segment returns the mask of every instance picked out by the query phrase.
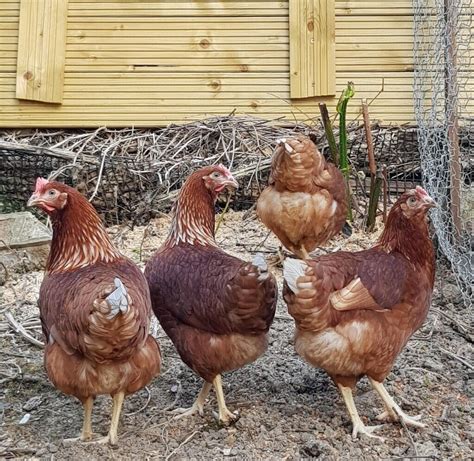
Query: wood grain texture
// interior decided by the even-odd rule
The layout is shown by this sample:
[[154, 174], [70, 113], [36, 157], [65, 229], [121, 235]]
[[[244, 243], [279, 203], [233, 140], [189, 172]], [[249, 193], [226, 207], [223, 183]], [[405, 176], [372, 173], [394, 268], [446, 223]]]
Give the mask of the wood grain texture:
[[[61, 103], [63, 99], [63, 89], [66, 43], [68, 0], [21, 0], [19, 20], [19, 32], [16, 65], [16, 97], [20, 99], [53, 103]], [[8, 59], [8, 52], [3, 52], [3, 56]], [[4, 64], [9, 61], [5, 59]]]
[[[318, 102], [326, 102], [330, 113], [334, 113], [337, 97], [349, 80], [355, 82], [356, 96], [349, 107], [350, 119], [359, 115], [360, 98], [370, 101], [379, 93], [384, 80], [384, 90], [371, 105], [372, 118], [391, 123], [413, 122], [413, 107], [412, 15], [411, 2], [404, 0], [385, 2], [378, 0], [355, 1], [335, 0], [335, 73], [332, 82], [335, 94], [294, 100], [290, 91], [290, 32], [288, 0], [174, 1], [99, 0], [69, 0], [67, 24], [62, 105], [42, 103], [35, 100], [18, 99], [16, 94], [17, 62], [27, 56], [20, 42], [20, 12], [24, 0], [0, 1], [0, 127], [95, 127], [105, 124], [109, 126], [153, 126], [191, 121], [208, 116], [226, 114], [236, 109], [236, 113], [268, 118], [284, 118], [311, 121], [319, 116]], [[323, 82], [318, 73], [314, 82]], [[317, 23], [313, 30], [313, 37], [318, 31]]]
[[290, 53], [290, 94], [292, 98], [302, 98], [331, 95], [335, 95], [335, 74], [336, 70], [335, 57], [335, 19], [334, 2], [330, 0], [289, 0], [289, 31]]

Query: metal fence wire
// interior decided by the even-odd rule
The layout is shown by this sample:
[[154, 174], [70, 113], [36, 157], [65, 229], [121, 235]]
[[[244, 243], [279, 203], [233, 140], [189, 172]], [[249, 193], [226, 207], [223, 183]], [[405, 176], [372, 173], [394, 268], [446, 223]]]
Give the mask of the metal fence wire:
[[424, 183], [429, 193], [438, 203], [438, 208], [433, 211], [432, 216], [440, 248], [450, 262], [467, 306], [472, 309], [474, 277], [473, 273], [474, 251], [474, 190], [472, 184], [474, 172], [474, 101], [473, 97], [474, 81], [472, 77], [474, 69], [473, 14], [474, 0], [414, 0], [415, 112], [419, 129], [418, 138]]

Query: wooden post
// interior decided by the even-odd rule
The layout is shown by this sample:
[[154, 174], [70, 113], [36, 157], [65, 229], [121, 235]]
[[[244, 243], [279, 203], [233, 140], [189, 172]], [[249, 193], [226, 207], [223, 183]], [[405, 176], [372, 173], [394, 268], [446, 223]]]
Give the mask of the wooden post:
[[454, 227], [454, 238], [457, 242], [461, 234], [462, 223], [461, 222], [461, 199], [460, 192], [461, 168], [459, 146], [458, 99], [457, 53], [456, 32], [456, 26], [458, 22], [459, 11], [455, 1], [451, 0], [444, 0], [445, 12], [446, 41], [445, 60], [445, 108], [447, 116], [447, 135], [450, 170], [450, 209]]
[[375, 159], [374, 147], [369, 113], [367, 99], [362, 99], [362, 109], [366, 139], [370, 173], [371, 179], [370, 185], [369, 202], [366, 227], [369, 232], [374, 231], [375, 226], [378, 202], [381, 190], [382, 181], [382, 177], [377, 174], [377, 169]]

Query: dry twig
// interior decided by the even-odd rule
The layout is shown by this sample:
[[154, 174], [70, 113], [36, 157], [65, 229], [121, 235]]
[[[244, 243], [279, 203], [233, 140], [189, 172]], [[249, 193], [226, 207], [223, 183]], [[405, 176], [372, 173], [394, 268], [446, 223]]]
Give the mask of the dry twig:
[[168, 461], [172, 456], [178, 452], [180, 448], [181, 448], [191, 440], [195, 435], [199, 433], [199, 431], [197, 430], [195, 431], [194, 431], [184, 440], [180, 444], [177, 448], [173, 450], [170, 454], [166, 456], [165, 461]]
[[12, 314], [6, 311], [5, 316], [8, 322], [14, 331], [19, 334], [29, 342], [34, 345], [43, 348], [44, 344], [43, 342], [38, 340], [28, 333], [24, 327], [20, 323], [16, 321]]

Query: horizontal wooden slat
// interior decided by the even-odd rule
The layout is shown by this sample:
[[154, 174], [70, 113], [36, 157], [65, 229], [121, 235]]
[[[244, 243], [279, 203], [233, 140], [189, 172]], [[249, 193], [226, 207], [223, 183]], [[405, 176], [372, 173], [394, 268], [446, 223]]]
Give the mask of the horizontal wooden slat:
[[371, 116], [390, 122], [413, 121], [412, 86], [413, 82], [412, 61], [413, 32], [411, 0], [395, 0], [388, 2], [364, 0], [336, 0], [336, 97], [289, 100], [289, 55], [288, 0], [228, 0], [224, 1], [160, 0], [69, 0], [69, 7], [63, 107], [50, 108], [40, 103], [19, 101], [14, 98], [18, 28], [19, 0], [0, 0], [0, 126], [95, 126], [103, 124], [110, 126], [137, 125], [152, 126], [229, 113], [235, 108], [239, 114], [247, 113], [267, 118], [285, 117], [291, 120], [319, 116], [317, 101], [327, 101], [330, 112], [334, 114], [337, 97], [349, 80], [355, 81], [356, 95], [349, 105], [349, 120], [358, 115], [361, 98], [373, 99], [377, 95], [385, 78], [384, 92], [371, 105]]
[[[254, 39], [232, 38], [218, 38], [211, 41], [207, 40], [183, 38], [179, 41], [170, 38], [168, 42], [159, 41], [152, 43], [146, 38], [140, 39], [127, 37], [119, 40], [111, 38], [101, 39], [100, 42], [96, 39], [80, 40], [76, 39], [68, 40], [67, 52], [76, 51], [90, 52], [103, 51], [136, 52], [139, 45], [138, 52], [148, 52], [199, 51], [237, 51], [241, 52], [243, 48], [250, 51], [255, 50], [262, 50], [289, 51], [289, 45], [288, 40], [282, 37], [260, 41]], [[411, 41], [397, 42], [392, 41], [385, 43], [362, 43], [358, 42], [350, 43], [336, 42], [336, 51], [358, 51], [362, 52], [371, 51], [395, 51], [406, 50], [413, 54], [413, 45]], [[17, 40], [11, 38], [7, 40], [3, 39], [0, 44], [0, 49], [11, 49], [16, 50]], [[3, 48], [6, 44], [10, 48]]]
[[178, 17], [182, 16], [184, 10], [187, 17], [248, 16], [286, 16], [288, 13], [288, 4], [285, 2], [231, 2], [231, 1], [223, 3], [208, 1], [198, 3], [194, 2], [179, 3], [171, 1], [161, 1], [157, 2], [143, 2], [139, 3], [121, 2], [94, 2], [71, 4], [70, 9], [70, 15], [72, 18], [76, 17], [126, 17], [130, 18], [137, 17], [159, 16], [160, 17]]
[[[218, 105], [222, 102], [240, 105], [251, 105], [255, 103], [266, 107], [281, 106], [281, 98], [289, 100], [289, 95], [287, 91], [276, 88], [263, 89], [253, 88], [246, 91], [240, 91], [234, 87], [219, 91], [198, 89], [188, 92], [184, 91], [179, 93], [172, 92], [169, 86], [167, 91], [150, 88], [140, 92], [124, 91], [117, 89], [110, 90], [95, 88], [85, 88], [79, 92], [69, 91], [64, 93], [64, 97], [67, 101], [68, 107], [96, 104], [107, 106], [129, 106], [132, 99], [138, 106], [159, 104], [163, 106], [172, 107], [176, 104], [185, 104], [202, 106], [203, 98], [213, 98], [213, 105]], [[412, 93], [407, 91], [390, 92], [386, 91], [383, 97], [384, 104], [391, 105], [398, 105], [401, 99], [408, 100], [412, 99]], [[4, 105], [12, 106], [16, 104], [14, 94], [0, 92], [0, 99]], [[362, 88], [358, 91], [363, 91], [365, 97], [375, 96], [378, 92], [376, 88], [372, 90]], [[314, 104], [314, 102], [309, 103], [299, 102], [299, 104]]]

